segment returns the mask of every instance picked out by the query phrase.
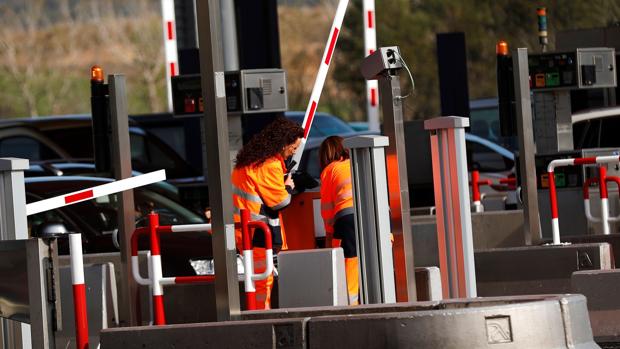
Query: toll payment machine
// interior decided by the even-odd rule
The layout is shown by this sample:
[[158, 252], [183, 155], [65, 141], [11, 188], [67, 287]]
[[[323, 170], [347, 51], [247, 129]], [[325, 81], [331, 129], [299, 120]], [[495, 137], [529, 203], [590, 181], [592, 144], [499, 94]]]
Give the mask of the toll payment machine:
[[[218, 91], [225, 92], [228, 116], [230, 157], [232, 161], [243, 145], [243, 134], [242, 115], [278, 112], [285, 112], [288, 108], [286, 72], [281, 69], [251, 69], [225, 72], [222, 86], [218, 86]], [[200, 74], [192, 74], [188, 75], [181, 75], [172, 77], [172, 88], [173, 110], [174, 115], [178, 117], [196, 116], [204, 112]]]
[[[551, 238], [551, 227], [548, 223], [551, 215], [547, 166], [553, 159], [582, 158], [619, 154], [619, 150], [606, 148], [586, 149], [574, 149], [572, 115], [570, 91], [581, 89], [609, 88], [617, 86], [615, 52], [614, 48], [579, 48], [573, 51], [550, 53], [532, 54], [528, 55], [529, 80], [532, 93], [533, 117], [533, 129], [536, 152], [536, 167], [539, 211], [543, 238]], [[562, 235], [581, 235], [589, 233], [600, 233], [600, 224], [595, 221], [601, 214], [599, 201], [598, 187], [593, 187], [586, 193], [584, 186], [589, 178], [598, 176], [597, 165], [558, 167], [555, 174], [560, 222]], [[618, 175], [618, 168], [611, 165], [601, 165], [607, 167], [609, 177]], [[619, 213], [616, 200], [609, 200], [612, 215]], [[587, 219], [586, 208], [594, 219]], [[612, 232], [617, 230], [616, 223], [612, 223]], [[610, 194], [610, 199], [618, 195], [616, 191]], [[586, 196], [591, 196], [592, 200], [586, 201]]]
[[[255, 69], [226, 72], [224, 81], [227, 105], [228, 115], [286, 111], [288, 108], [286, 75], [283, 69]], [[194, 115], [204, 112], [200, 77], [199, 73], [189, 75], [172, 76], [173, 106], [174, 116]]]

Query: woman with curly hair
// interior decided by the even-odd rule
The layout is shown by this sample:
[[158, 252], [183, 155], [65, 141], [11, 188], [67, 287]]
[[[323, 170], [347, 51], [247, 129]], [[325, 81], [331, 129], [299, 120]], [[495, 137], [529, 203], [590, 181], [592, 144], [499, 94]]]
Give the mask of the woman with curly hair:
[[[274, 252], [287, 249], [285, 232], [280, 223], [280, 211], [291, 202], [291, 193], [294, 187], [290, 174], [286, 175], [287, 170], [284, 161], [295, 153], [305, 132], [298, 124], [283, 117], [279, 117], [251, 139], [237, 154], [235, 166], [232, 174], [233, 196], [233, 203], [235, 207], [235, 221], [239, 222], [240, 218], [239, 214], [241, 209], [248, 209], [251, 213], [252, 219], [266, 221], [271, 229]], [[265, 270], [265, 249], [264, 232], [256, 228], [252, 234], [252, 240], [255, 270], [259, 273]], [[256, 281], [256, 305], [258, 309], [270, 309], [270, 297], [273, 281], [273, 276], [269, 276], [267, 280]], [[237, 247], [241, 250], [241, 232], [237, 229], [236, 234]]]

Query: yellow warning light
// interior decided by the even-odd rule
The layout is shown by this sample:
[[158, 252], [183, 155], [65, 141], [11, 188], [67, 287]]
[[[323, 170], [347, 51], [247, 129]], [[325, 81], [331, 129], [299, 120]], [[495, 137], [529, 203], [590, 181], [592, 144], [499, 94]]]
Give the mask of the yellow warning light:
[[91, 81], [102, 82], [104, 81], [103, 70], [102, 68], [97, 65], [95, 65], [91, 67]]
[[508, 54], [508, 44], [506, 41], [502, 40], [501, 40], [497, 43], [496, 48], [496, 54], [498, 55], [507, 56]]

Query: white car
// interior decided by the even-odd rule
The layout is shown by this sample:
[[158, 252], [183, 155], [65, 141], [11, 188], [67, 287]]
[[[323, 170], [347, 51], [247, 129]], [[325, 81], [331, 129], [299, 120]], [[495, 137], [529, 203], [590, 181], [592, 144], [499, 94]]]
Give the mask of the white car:
[[574, 149], [620, 147], [620, 137], [618, 137], [620, 130], [620, 107], [609, 107], [582, 111], [572, 114]]

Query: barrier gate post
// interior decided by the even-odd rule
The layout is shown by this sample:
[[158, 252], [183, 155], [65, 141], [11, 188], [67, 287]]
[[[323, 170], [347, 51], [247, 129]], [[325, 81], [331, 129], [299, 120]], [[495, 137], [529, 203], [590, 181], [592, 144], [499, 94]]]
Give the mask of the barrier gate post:
[[[25, 193], [24, 176], [23, 171], [29, 168], [29, 162], [27, 159], [9, 158], [1, 158], [0, 164], [0, 240], [5, 240], [28, 239], [28, 234], [27, 223], [25, 207], [26, 206]], [[13, 348], [30, 347], [30, 326], [4, 319], [0, 319], [0, 344], [5, 348]]]
[[393, 249], [397, 300], [400, 302], [413, 301], [417, 299], [416, 291], [413, 238], [411, 231], [409, 192], [404, 134], [403, 111], [404, 106], [403, 99], [407, 97], [401, 94], [399, 72], [406, 64], [397, 46], [380, 48], [362, 61], [361, 72], [366, 80], [378, 80], [380, 100], [384, 118], [383, 132], [389, 139], [389, 144], [385, 150], [388, 181], [390, 215], [391, 219], [391, 228], [394, 240]]
[[387, 303], [396, 303], [396, 290], [394, 276], [394, 261], [390, 236], [390, 218], [385, 158], [385, 148], [389, 143], [388, 137], [382, 136], [359, 136], [344, 140], [344, 146], [350, 149], [353, 192], [355, 215], [356, 241], [359, 260], [360, 282], [360, 304]]
[[427, 119], [424, 124], [426, 130], [431, 131], [431, 146], [434, 186], [439, 254], [443, 293], [444, 298], [472, 298], [477, 296], [473, 244], [466, 152], [464, 128], [469, 126], [468, 118], [452, 116]]

